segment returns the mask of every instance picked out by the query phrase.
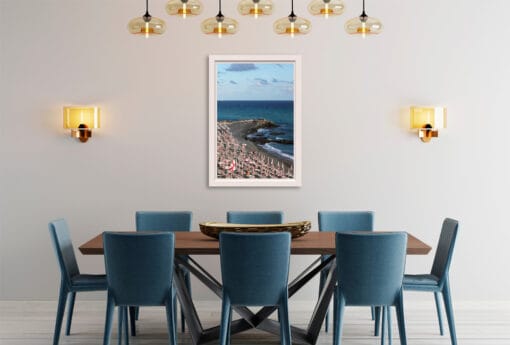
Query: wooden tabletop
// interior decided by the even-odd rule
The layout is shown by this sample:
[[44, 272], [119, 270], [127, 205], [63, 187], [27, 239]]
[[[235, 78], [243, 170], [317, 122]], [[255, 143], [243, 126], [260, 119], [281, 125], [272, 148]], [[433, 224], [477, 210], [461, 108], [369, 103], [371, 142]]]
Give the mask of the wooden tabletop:
[[[208, 237], [200, 232], [195, 231], [191, 232], [175, 232], [175, 254], [199, 255], [219, 255], [219, 241], [215, 239]], [[324, 232], [312, 231], [302, 237], [292, 240], [291, 245], [291, 253], [303, 255], [335, 254], [335, 232]], [[84, 255], [103, 255], [103, 249], [102, 234], [100, 234], [79, 247], [80, 252]], [[408, 241], [407, 254], [412, 255], [427, 255], [432, 248], [412, 235], [408, 233]]]

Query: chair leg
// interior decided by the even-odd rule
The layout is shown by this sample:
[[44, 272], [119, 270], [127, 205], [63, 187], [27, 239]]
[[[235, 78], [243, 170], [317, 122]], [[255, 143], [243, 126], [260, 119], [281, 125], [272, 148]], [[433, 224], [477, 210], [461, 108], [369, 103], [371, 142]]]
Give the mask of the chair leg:
[[135, 320], [138, 321], [139, 319], [140, 309], [139, 307], [135, 307]]
[[138, 307], [129, 307], [129, 318], [130, 322], [131, 336], [136, 336], [136, 308]]
[[336, 321], [334, 324], [334, 331], [333, 344], [336, 345], [341, 345], [341, 341], [343, 326], [343, 316], [345, 308], [345, 300], [342, 294], [337, 293], [337, 301], [336, 303], [337, 305], [335, 309], [335, 317], [334, 317]]
[[457, 345], [457, 341], [456, 334], [453, 310], [451, 299], [451, 295], [449, 283], [449, 280], [447, 279], [444, 285], [442, 293], [443, 293], [443, 299], [444, 301], [447, 318], [450, 333], [451, 343], [453, 345]]
[[167, 301], [166, 307], [167, 321], [167, 326], [169, 334], [169, 345], [177, 345], [176, 330], [176, 326], [175, 328], [176, 323], [175, 319], [176, 317], [173, 306], [173, 298], [170, 296]]
[[125, 345], [129, 345], [129, 334], [128, 330], [129, 326], [128, 319], [128, 308], [130, 308], [126, 306], [124, 307], [123, 308], [123, 320], [124, 318], [123, 325], [124, 325], [123, 328], [125, 340]]
[[123, 313], [123, 309], [124, 307], [119, 306], [118, 309], [118, 345], [122, 345], [123, 329], [123, 324], [124, 320]]
[[387, 318], [387, 308], [388, 307], [384, 306], [382, 308], [382, 316], [381, 335], [381, 345], [385, 345], [386, 332]]
[[391, 306], [387, 306], [387, 321], [388, 339], [388, 345], [392, 345], [392, 327], [391, 310]]
[[58, 303], [56, 319], [55, 325], [53, 345], [58, 345], [60, 336], [63, 318], [65, 310], [67, 297], [67, 293], [68, 293], [64, 282], [62, 280], [60, 288]]
[[278, 309], [279, 314], [280, 318], [280, 333], [281, 339], [280, 341], [281, 345], [292, 345], [291, 336], [290, 325], [288, 305], [288, 297], [286, 296], [282, 300]]
[[401, 292], [397, 302], [396, 305], [397, 318], [399, 334], [400, 338], [400, 344], [403, 345], [407, 345], [407, 340], [406, 336], [405, 323], [404, 311], [403, 300], [403, 293]]
[[[174, 325], [174, 332], [177, 332], [177, 314], [177, 296], [175, 293], [173, 296], [173, 311], [174, 319], [173, 317]], [[181, 307], [182, 309], [182, 304]]]
[[104, 332], [103, 345], [108, 345], [110, 344], [110, 340], [112, 328], [113, 319], [114, 311], [115, 308], [113, 298], [109, 295], [108, 294], [107, 301], [106, 313], [105, 324], [105, 328]]
[[229, 329], [228, 324], [230, 320], [231, 306], [230, 301], [227, 295], [223, 294], [222, 305], [221, 318], [220, 331], [220, 335], [219, 344], [222, 345], [227, 345], [228, 343], [228, 335]]
[[230, 344], [231, 342], [231, 328], [233, 311], [231, 307], [229, 313], [229, 318], [227, 334], [227, 344]]
[[380, 331], [381, 315], [381, 311], [382, 311], [380, 306], [376, 306], [374, 307], [375, 313], [374, 332], [374, 336], [376, 337], [380, 335]]
[[375, 306], [371, 306], [371, 320], [374, 321], [375, 321]]
[[72, 320], [74, 308], [76, 293], [77, 292], [70, 292], [68, 295], [68, 312], [67, 319], [66, 332], [66, 336], [69, 336], [70, 334]]
[[435, 301], [438, 319], [439, 327], [440, 331], [440, 335], [443, 336], [444, 335], [444, 331], [443, 324], [441, 307], [440, 296], [440, 292], [434, 292]]

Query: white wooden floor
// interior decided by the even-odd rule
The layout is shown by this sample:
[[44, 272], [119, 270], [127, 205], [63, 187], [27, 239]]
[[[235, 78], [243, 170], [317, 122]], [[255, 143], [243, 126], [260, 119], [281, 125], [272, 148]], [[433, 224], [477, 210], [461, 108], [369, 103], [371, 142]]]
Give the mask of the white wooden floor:
[[[0, 345], [47, 345], [52, 343], [52, 339], [56, 306], [56, 302], [24, 301], [0, 301]], [[510, 345], [510, 303], [478, 303], [455, 303], [458, 343], [461, 345]], [[105, 307], [105, 302], [80, 300], [78, 295], [76, 303], [71, 336], [62, 335], [60, 344], [102, 344]], [[429, 303], [419, 302], [406, 304], [406, 320], [409, 345], [450, 345], [449, 337], [439, 335], [432, 295]], [[145, 345], [168, 344], [164, 312], [162, 308], [142, 308], [140, 318], [137, 324], [138, 336], [131, 339], [130, 343], [134, 345]], [[379, 344], [379, 339], [372, 336], [373, 324], [370, 319], [370, 312], [368, 308], [348, 308], [346, 312], [346, 321], [343, 338], [343, 345]], [[232, 344], [280, 344], [276, 337], [260, 331], [251, 331], [232, 336]], [[198, 302], [197, 307], [205, 328], [218, 323], [220, 306], [218, 302]], [[311, 304], [295, 301], [291, 306], [291, 323], [301, 326], [306, 325], [311, 313]], [[332, 344], [331, 333], [327, 334], [323, 332], [318, 341], [319, 345]], [[190, 336], [186, 333], [178, 333], [178, 344], [190, 344]], [[114, 327], [111, 344], [116, 344], [116, 328]], [[395, 325], [394, 336], [398, 334]], [[394, 344], [399, 344], [397, 338]]]

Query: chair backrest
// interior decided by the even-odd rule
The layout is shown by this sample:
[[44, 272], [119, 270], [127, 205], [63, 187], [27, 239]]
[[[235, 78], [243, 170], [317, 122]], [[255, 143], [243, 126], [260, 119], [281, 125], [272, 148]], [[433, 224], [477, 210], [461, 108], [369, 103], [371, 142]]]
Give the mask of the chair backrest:
[[338, 283], [347, 305], [394, 305], [401, 291], [404, 271], [407, 243], [407, 234], [403, 232], [381, 233], [336, 233], [336, 254]]
[[339, 232], [354, 231], [373, 231], [373, 212], [369, 211], [318, 211], [319, 231]]
[[220, 254], [222, 277], [224, 293], [229, 297], [232, 304], [248, 306], [267, 306], [279, 304], [287, 291], [288, 274], [290, 257], [290, 246], [291, 238], [290, 233], [285, 232], [279, 233], [260, 233], [256, 234], [240, 233], [225, 233], [220, 233]]
[[134, 306], [145, 305], [164, 305], [170, 296], [172, 285], [174, 257], [174, 234], [170, 232], [152, 232], [122, 233], [104, 232], [103, 237], [104, 254], [107, 279], [108, 292], [113, 297], [117, 305], [130, 305]]
[[60, 219], [50, 222], [48, 226], [51, 238], [60, 268], [62, 279], [64, 279], [69, 286], [71, 285], [71, 279], [76, 275], [80, 274], [73, 247], [67, 223], [64, 219]]
[[227, 223], [244, 224], [283, 224], [283, 212], [279, 211], [227, 211]]
[[136, 220], [136, 230], [139, 231], [191, 231], [192, 212], [186, 211], [137, 211], [135, 216]]
[[442, 280], [446, 278], [448, 274], [452, 258], [457, 235], [458, 229], [458, 221], [450, 218], [446, 218], [443, 222], [440, 237], [436, 251], [432, 268], [431, 273], [432, 274]]

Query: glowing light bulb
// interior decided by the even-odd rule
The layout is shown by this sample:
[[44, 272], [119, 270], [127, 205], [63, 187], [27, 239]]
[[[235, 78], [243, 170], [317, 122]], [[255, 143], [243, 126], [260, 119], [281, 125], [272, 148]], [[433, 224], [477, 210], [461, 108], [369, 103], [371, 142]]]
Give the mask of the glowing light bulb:
[[149, 22], [145, 22], [145, 38], [148, 38], [149, 36]]
[[222, 30], [223, 30], [222, 26], [222, 22], [218, 22], [218, 38], [222, 38]]
[[258, 3], [254, 3], [254, 18], [257, 19], [258, 17]]
[[183, 3], [182, 10], [182, 18], [185, 19], [186, 19], [187, 9], [187, 4], [185, 3]]
[[367, 29], [366, 27], [366, 23], [364, 22], [362, 22], [361, 27], [362, 38], [365, 38], [366, 36]]
[[328, 19], [329, 17], [329, 4], [327, 3], [325, 3], [325, 10], [324, 8], [325, 16], [324, 14], [325, 19]]
[[295, 27], [295, 23], [293, 22], [291, 22], [290, 29], [290, 34], [291, 38], [294, 38]]

